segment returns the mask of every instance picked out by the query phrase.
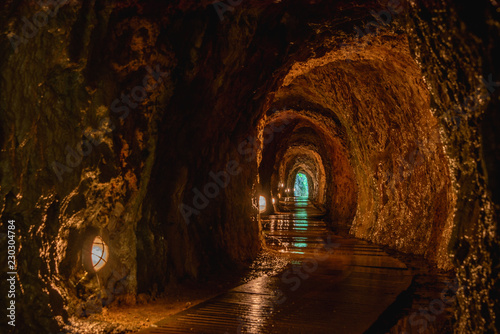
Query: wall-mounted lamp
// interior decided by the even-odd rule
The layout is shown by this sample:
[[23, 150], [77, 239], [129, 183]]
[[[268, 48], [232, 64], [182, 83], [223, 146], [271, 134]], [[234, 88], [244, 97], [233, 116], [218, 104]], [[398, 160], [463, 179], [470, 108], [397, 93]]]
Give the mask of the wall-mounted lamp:
[[85, 243], [82, 252], [82, 261], [85, 268], [88, 272], [97, 272], [103, 268], [107, 264], [109, 257], [109, 250], [107, 244], [103, 240], [101, 236], [98, 235], [94, 237], [87, 239]]

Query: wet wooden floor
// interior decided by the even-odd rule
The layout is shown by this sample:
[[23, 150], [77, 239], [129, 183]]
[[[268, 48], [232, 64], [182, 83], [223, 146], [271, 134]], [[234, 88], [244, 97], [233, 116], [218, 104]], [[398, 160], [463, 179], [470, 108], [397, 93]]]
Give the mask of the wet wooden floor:
[[289, 258], [292, 264], [278, 275], [271, 277], [263, 276], [230, 290], [223, 294], [163, 320], [140, 333], [341, 333], [365, 333], [388, 306], [393, 303], [398, 295], [409, 287], [412, 278], [411, 274], [401, 262], [389, 256], [377, 247], [356, 239], [341, 238], [328, 232], [319, 212], [305, 200], [295, 200], [290, 206], [290, 212], [274, 215], [263, 221], [264, 230], [269, 247]]

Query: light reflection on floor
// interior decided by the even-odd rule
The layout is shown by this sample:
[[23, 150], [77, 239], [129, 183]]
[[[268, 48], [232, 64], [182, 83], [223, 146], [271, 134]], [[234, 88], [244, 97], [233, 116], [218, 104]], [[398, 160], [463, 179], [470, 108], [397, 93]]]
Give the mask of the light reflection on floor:
[[323, 212], [315, 207], [306, 197], [285, 197], [280, 200], [281, 206], [284, 210], [268, 217], [262, 219], [264, 230], [267, 230], [267, 239], [271, 241], [267, 244], [277, 246], [277, 251], [300, 254], [305, 254], [304, 249], [310, 246], [318, 243], [318, 237], [325, 232], [326, 227], [322, 219]]

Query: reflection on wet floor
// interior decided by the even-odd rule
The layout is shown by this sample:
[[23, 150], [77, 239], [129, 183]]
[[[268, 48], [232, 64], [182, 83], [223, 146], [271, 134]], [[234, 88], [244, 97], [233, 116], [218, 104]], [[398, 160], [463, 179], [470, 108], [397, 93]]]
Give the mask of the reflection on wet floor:
[[258, 277], [221, 295], [159, 322], [156, 327], [148, 329], [142, 333], [365, 333], [381, 314], [411, 282], [411, 276], [404, 265], [375, 246], [353, 238], [342, 238], [329, 232], [323, 219], [323, 213], [305, 198], [284, 198], [280, 203], [284, 211], [261, 219], [267, 247], [289, 259], [291, 264], [279, 275]]
[[321, 237], [326, 233], [326, 225], [322, 219], [323, 213], [312, 205], [306, 197], [289, 197], [280, 203], [290, 211], [287, 213], [276, 214], [262, 219], [263, 228], [266, 233], [266, 238], [270, 247], [276, 246], [276, 250], [283, 252], [305, 254], [304, 249], [308, 246], [325, 243]]

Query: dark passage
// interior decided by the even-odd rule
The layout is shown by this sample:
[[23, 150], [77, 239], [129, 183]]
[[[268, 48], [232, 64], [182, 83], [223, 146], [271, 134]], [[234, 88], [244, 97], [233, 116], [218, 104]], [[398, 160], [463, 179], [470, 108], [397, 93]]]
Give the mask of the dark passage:
[[377, 247], [356, 239], [339, 237], [328, 231], [322, 218], [324, 214], [304, 198], [283, 198], [283, 204], [289, 211], [275, 214], [262, 221], [268, 246], [290, 260], [290, 265], [276, 276], [258, 278], [232, 289], [221, 295], [159, 322], [153, 327], [140, 333], [329, 333], [333, 328], [335, 333], [364, 333], [378, 318], [383, 311], [394, 302], [397, 296], [409, 287], [412, 276], [404, 264], [389, 256]]
[[231, 333], [478, 333], [499, 334], [500, 322], [500, 61], [500, 5], [498, 0], [81, 0], [0, 0], [0, 232], [1, 292], [0, 333], [107, 333], [162, 332]]

